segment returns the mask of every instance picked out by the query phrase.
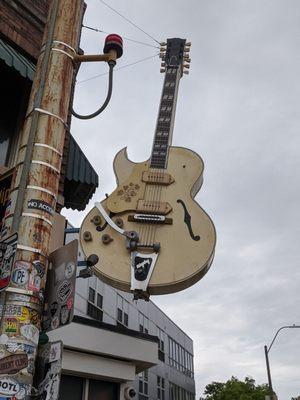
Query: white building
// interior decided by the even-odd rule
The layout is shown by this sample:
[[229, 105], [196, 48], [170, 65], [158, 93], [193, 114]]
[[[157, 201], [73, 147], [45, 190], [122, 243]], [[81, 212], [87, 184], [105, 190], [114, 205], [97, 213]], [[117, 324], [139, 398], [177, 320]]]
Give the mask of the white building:
[[[77, 279], [75, 303], [75, 315], [73, 323], [68, 326], [56, 330], [49, 335], [51, 339], [62, 339], [64, 344], [62, 390], [60, 398], [64, 400], [112, 400], [125, 398], [123, 392], [125, 387], [133, 387], [136, 392], [135, 398], [141, 400], [191, 400], [195, 398], [195, 385], [193, 367], [193, 340], [186, 334], [160, 309], [151, 301], [132, 301], [134, 295], [116, 290], [93, 276], [87, 279]], [[79, 265], [84, 264], [84, 258], [79, 251]], [[67, 241], [71, 240], [76, 236], [68, 234]]]

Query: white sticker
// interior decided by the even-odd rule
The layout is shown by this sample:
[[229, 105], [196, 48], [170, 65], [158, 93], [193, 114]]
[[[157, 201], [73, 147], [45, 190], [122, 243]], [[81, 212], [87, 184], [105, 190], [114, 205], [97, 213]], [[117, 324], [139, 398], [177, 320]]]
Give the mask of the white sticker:
[[2, 334], [0, 337], [0, 344], [6, 344], [8, 342], [9, 338], [6, 334]]
[[25, 285], [28, 281], [29, 277], [29, 273], [27, 270], [20, 268], [18, 268], [13, 271], [12, 278], [13, 283], [20, 285]]
[[14, 395], [18, 393], [20, 391], [20, 387], [19, 383], [15, 380], [11, 378], [7, 377], [1, 377], [0, 380], [0, 394], [2, 394], [8, 396]]
[[31, 341], [37, 345], [38, 344], [39, 336], [39, 332], [38, 328], [31, 324], [27, 325], [25, 325], [21, 326], [20, 331], [22, 335], [23, 336], [27, 339]]
[[51, 343], [51, 345], [49, 357], [49, 362], [52, 363], [52, 362], [60, 360], [61, 356], [61, 342], [53, 342], [55, 343]]
[[72, 262], [68, 262], [70, 263], [67, 263], [65, 270], [65, 277], [66, 279], [70, 279], [74, 273], [75, 269], [75, 264]]

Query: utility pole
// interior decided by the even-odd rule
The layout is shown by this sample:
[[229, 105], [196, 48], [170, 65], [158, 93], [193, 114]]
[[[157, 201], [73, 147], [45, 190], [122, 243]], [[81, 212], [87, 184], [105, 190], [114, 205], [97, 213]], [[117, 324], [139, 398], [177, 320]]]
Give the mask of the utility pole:
[[50, 9], [43, 39], [43, 44], [39, 58], [21, 138], [12, 192], [5, 222], [7, 235], [18, 232], [18, 241], [12, 273], [11, 283], [6, 290], [1, 323], [0, 358], [0, 380], [1, 396], [20, 399], [28, 399], [32, 394], [32, 383], [40, 329], [47, 272], [50, 241], [57, 198], [61, 165], [70, 99], [71, 87], [74, 74], [74, 64], [73, 59], [77, 52], [79, 42], [84, 5], [83, 0], [53, 0]]

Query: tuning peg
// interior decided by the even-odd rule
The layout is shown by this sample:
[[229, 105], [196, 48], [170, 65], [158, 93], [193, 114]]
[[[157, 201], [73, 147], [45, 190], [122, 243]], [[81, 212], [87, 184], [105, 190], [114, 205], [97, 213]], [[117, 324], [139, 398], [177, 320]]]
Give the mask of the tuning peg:
[[189, 57], [189, 52], [188, 54], [187, 52], [182, 55], [185, 57]]
[[163, 68], [166, 66], [165, 62], [162, 62], [161, 64], [161, 68], [162, 66]]
[[166, 42], [160, 42], [160, 46], [164, 47], [168, 44]]
[[188, 70], [184, 70], [183, 73], [187, 75], [189, 74], [189, 71]]
[[184, 62], [190, 63], [191, 61], [191, 59], [187, 56], [186, 56], [182, 58], [186, 61]]
[[161, 68], [160, 71], [160, 73], [164, 73], [166, 71], [165, 68]]
[[189, 69], [190, 67], [190, 65], [186, 64], [184, 64], [183, 67]]
[[165, 53], [164, 52], [160, 52], [159, 57], [162, 59], [165, 55]]
[[186, 41], [185, 46], [190, 47], [191, 47], [191, 42], [187, 42]]
[[190, 51], [190, 47], [185, 47], [184, 50], [185, 52], [189, 53]]

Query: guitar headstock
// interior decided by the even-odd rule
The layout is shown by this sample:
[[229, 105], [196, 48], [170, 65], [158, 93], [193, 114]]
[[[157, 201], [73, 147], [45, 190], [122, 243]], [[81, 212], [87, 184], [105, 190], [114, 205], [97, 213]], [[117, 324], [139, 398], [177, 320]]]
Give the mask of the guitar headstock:
[[189, 55], [191, 44], [190, 42], [186, 42], [186, 39], [174, 38], [170, 39], [167, 39], [167, 43], [163, 42], [159, 44], [161, 45], [160, 52], [160, 58], [162, 59], [161, 68], [160, 72], [164, 73], [168, 67], [180, 68], [181, 74], [189, 74], [190, 63], [191, 59], [190, 60]]

